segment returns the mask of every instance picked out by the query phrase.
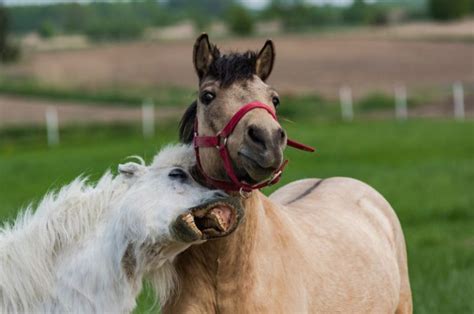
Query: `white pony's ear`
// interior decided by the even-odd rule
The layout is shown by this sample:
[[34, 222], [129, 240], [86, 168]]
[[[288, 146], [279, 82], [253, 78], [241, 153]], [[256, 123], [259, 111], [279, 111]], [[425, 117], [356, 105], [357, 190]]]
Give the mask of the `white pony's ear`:
[[119, 173], [125, 176], [130, 178], [138, 175], [144, 172], [145, 168], [146, 168], [144, 165], [132, 162], [130, 162], [123, 164], [119, 164], [118, 169]]

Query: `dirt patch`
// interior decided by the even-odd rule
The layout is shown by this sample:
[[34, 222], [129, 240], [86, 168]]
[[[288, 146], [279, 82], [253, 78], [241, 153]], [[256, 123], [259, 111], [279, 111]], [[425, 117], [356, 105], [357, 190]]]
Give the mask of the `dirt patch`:
[[[53, 107], [57, 110], [60, 124], [78, 123], [85, 122], [89, 123], [96, 122], [103, 122], [107, 123], [114, 122], [133, 122], [141, 120], [142, 113], [140, 108], [134, 108], [88, 105], [75, 103], [59, 102], [51, 102], [47, 101], [26, 99], [15, 97], [0, 96], [0, 127], [18, 124], [45, 124], [45, 113], [48, 107]], [[160, 107], [155, 109], [155, 120], [178, 119], [185, 109], [181, 108], [166, 108]]]
[[[462, 81], [468, 85], [474, 86], [474, 44], [468, 42], [422, 41], [392, 39], [351, 35], [302, 36], [282, 36], [274, 38], [277, 52], [276, 66], [269, 82], [282, 91], [308, 91], [321, 93], [326, 96], [335, 97], [341, 85], [352, 85], [355, 96], [376, 90], [392, 91], [395, 83], [402, 83], [411, 88], [448, 86], [454, 81]], [[136, 85], [153, 86], [172, 85], [176, 86], [195, 87], [197, 82], [193, 69], [191, 58], [193, 40], [163, 42], [145, 42], [100, 46], [88, 49], [69, 51], [41, 52], [29, 56], [22, 64], [6, 68], [5, 71], [11, 75], [35, 77], [42, 81], [54, 84], [93, 88]], [[232, 50], [259, 49], [264, 41], [264, 37], [263, 38], [241, 39], [218, 40], [219, 45], [226, 51]]]
[[440, 23], [421, 22], [417, 22], [387, 27], [373, 31], [374, 35], [381, 35], [394, 38], [415, 39], [427, 39], [450, 40], [470, 40], [474, 39], [474, 20], [468, 19], [460, 21]]

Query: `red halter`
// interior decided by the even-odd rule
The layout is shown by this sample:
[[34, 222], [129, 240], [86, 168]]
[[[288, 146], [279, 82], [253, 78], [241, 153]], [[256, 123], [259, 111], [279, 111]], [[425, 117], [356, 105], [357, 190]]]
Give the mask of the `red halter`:
[[[247, 192], [277, 183], [280, 179], [283, 171], [289, 160], [285, 160], [279, 168], [275, 172], [271, 178], [263, 182], [252, 185], [239, 181], [235, 173], [227, 147], [227, 142], [228, 138], [232, 133], [236, 126], [245, 115], [250, 111], [258, 108], [266, 110], [276, 122], [277, 118], [273, 108], [260, 102], [256, 101], [247, 104], [235, 113], [225, 127], [214, 136], [199, 136], [198, 131], [198, 120], [196, 116], [194, 128], [194, 146], [198, 169], [204, 176], [209, 184], [215, 187], [228, 191], [243, 191]], [[231, 182], [224, 181], [215, 179], [207, 175], [202, 168], [199, 150], [200, 147], [215, 147], [218, 151]], [[289, 139], [288, 138], [287, 145], [298, 149], [310, 152], [314, 152], [314, 148], [297, 142]]]

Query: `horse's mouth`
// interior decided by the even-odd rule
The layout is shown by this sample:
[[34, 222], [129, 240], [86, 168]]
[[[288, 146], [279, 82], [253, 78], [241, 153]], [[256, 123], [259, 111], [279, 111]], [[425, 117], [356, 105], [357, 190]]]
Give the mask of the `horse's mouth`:
[[240, 200], [231, 197], [205, 203], [190, 209], [176, 219], [172, 227], [172, 231], [177, 238], [184, 242], [193, 242], [201, 240], [205, 240], [222, 237], [227, 235], [234, 231], [240, 221], [242, 214]]
[[278, 167], [271, 167], [265, 168], [260, 165], [255, 158], [251, 157], [246, 154], [239, 152], [240, 162], [242, 165], [242, 170], [239, 179], [244, 182], [250, 184], [257, 184], [269, 179], [273, 175], [277, 168]]

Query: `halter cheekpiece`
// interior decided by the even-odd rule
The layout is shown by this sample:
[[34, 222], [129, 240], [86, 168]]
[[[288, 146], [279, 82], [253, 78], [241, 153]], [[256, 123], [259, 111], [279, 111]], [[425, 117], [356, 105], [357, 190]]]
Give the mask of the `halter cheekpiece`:
[[[228, 191], [234, 191], [247, 192], [277, 183], [280, 179], [282, 173], [288, 162], [286, 159], [268, 180], [252, 185], [245, 182], [241, 182], [237, 177], [235, 173], [227, 146], [228, 139], [241, 119], [250, 111], [256, 109], [264, 109], [271, 115], [274, 120], [278, 122], [276, 114], [273, 108], [258, 101], [254, 101], [247, 104], [241, 108], [234, 114], [225, 127], [214, 136], [199, 136], [198, 131], [198, 120], [196, 116], [194, 128], [194, 136], [193, 141], [198, 168], [210, 185]], [[212, 147], [217, 149], [222, 160], [227, 174], [232, 182], [215, 179], [205, 173], [202, 167], [199, 149], [201, 147]], [[310, 152], [314, 152], [314, 148], [297, 142], [289, 139], [288, 138], [287, 145], [298, 149]]]

